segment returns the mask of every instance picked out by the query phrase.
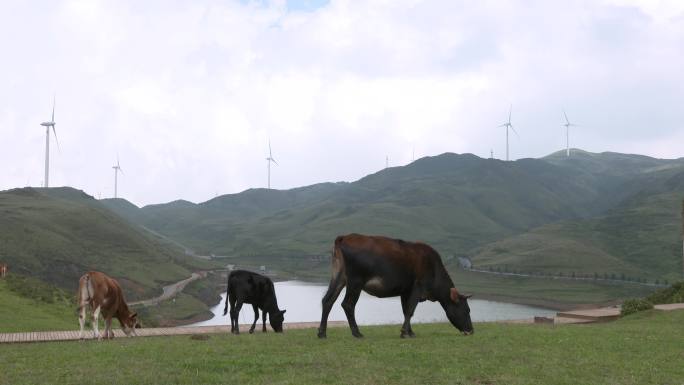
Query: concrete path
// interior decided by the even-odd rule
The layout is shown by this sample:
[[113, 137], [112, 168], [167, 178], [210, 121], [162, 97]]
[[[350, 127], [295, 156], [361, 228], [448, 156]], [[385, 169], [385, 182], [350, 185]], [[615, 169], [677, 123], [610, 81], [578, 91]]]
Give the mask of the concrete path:
[[604, 307], [604, 308], [569, 311], [556, 313], [558, 317], [574, 319], [579, 319], [591, 321], [596, 322], [603, 322], [617, 320], [620, 316], [620, 307]]
[[674, 304], [667, 304], [655, 305], [654, 308], [658, 310], [666, 311], [679, 310], [684, 309], [684, 303], [676, 303]]
[[[595, 309], [576, 310], [557, 313], [556, 319], [556, 323], [576, 323], [599, 322], [603, 322], [612, 321], [618, 319], [621, 315], [619, 306], [614, 306]], [[662, 311], [671, 311], [684, 309], [684, 303], [677, 303], [671, 304], [654, 305], [654, 309]]]
[[[75, 341], [79, 340], [79, 331], [75, 330], [69, 331], [24, 332], [18, 333], [0, 333], [0, 343], [17, 343], [38, 342], [61, 341]], [[159, 336], [193, 335], [204, 334], [230, 334], [230, 326], [226, 325], [219, 326], [178, 327], [160, 328], [147, 328], [137, 329], [138, 337], [131, 337], [133, 338]], [[300, 323], [284, 323], [284, 330], [304, 329], [315, 328], [319, 326], [319, 322], [302, 322]], [[328, 327], [338, 327], [347, 326], [347, 323], [343, 321], [328, 321]], [[115, 338], [127, 338], [121, 329], [114, 329]], [[94, 340], [92, 329], [85, 330], [85, 339], [90, 340]], [[247, 333], [251, 324], [240, 325], [240, 333]], [[262, 333], [259, 325], [254, 333]], [[268, 332], [273, 334], [273, 330], [269, 327]]]

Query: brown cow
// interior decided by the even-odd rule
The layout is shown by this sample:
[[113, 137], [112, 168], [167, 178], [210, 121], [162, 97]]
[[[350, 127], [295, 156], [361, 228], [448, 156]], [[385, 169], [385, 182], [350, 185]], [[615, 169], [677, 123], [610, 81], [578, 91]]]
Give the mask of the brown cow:
[[415, 337], [410, 321], [418, 303], [427, 300], [439, 302], [443, 308], [449, 321], [459, 330], [465, 334], [472, 334], [473, 330], [467, 296], [460, 294], [454, 285], [442, 262], [440, 255], [428, 245], [418, 242], [414, 243], [378, 236], [369, 236], [357, 234], [336, 237], [332, 258], [332, 278], [327, 292], [322, 300], [322, 315], [318, 334], [319, 338], [325, 338], [326, 334], [328, 314], [341, 291], [346, 285], [346, 294], [342, 303], [353, 337], [362, 337], [355, 319], [355, 306], [362, 291], [380, 298], [400, 296], [404, 319], [400, 337]]
[[1, 263], [0, 264], [0, 278], [4, 278], [7, 274], [8, 270], [8, 268], [7, 264]]
[[114, 338], [114, 334], [111, 327], [112, 317], [117, 318], [126, 336], [137, 335], [135, 329], [140, 327], [137, 317], [137, 313], [130, 311], [125, 301], [122, 290], [117, 281], [100, 272], [90, 271], [82, 276], [79, 281], [78, 299], [79, 305], [79, 316], [80, 332], [79, 337], [83, 340], [84, 327], [86, 312], [86, 306], [89, 306], [93, 312], [93, 327], [94, 337], [100, 340], [102, 337], [98, 330], [98, 319], [101, 311], [105, 321], [105, 339]]

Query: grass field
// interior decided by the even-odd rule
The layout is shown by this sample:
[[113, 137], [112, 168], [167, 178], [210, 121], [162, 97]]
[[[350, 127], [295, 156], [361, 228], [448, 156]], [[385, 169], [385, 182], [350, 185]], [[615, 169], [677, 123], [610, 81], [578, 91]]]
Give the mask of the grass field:
[[331, 328], [328, 340], [318, 340], [313, 329], [250, 335], [213, 335], [207, 340], [194, 340], [187, 336], [120, 339], [109, 342], [77, 342], [0, 345], [0, 354], [3, 364], [2, 384], [87, 383], [112, 384], [395, 384], [684, 384], [684, 332], [684, 311], [666, 313], [649, 310], [612, 323], [588, 325], [545, 326], [537, 325], [476, 324], [476, 334], [468, 337], [460, 336], [451, 326], [443, 324], [415, 325], [417, 339], [399, 339], [399, 326], [364, 327], [365, 339], [353, 340], [347, 328]]

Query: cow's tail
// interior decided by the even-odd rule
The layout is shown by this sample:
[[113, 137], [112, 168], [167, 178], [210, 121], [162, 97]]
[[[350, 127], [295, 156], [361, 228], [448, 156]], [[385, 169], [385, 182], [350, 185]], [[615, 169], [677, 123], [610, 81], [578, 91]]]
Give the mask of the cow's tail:
[[231, 276], [230, 272], [227, 279], [227, 287], [226, 292], [225, 305], [223, 314], [224, 316], [226, 315], [228, 311], [229, 301], [230, 281], [230, 274]]
[[91, 291], [90, 286], [91, 286], [90, 279], [90, 275], [87, 273], [80, 278], [79, 283], [79, 287], [77, 295], [78, 297], [78, 309], [79, 311], [89, 303], [92, 299]]
[[339, 277], [343, 277], [345, 272], [345, 267], [344, 256], [343, 252], [341, 248], [344, 237], [339, 235], [335, 240], [331, 258], [332, 260], [332, 276], [333, 280]]

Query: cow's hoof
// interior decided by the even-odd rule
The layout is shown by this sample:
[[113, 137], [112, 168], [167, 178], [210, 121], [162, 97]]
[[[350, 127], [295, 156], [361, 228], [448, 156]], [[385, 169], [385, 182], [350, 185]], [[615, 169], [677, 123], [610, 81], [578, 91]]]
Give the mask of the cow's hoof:
[[360, 339], [364, 337], [363, 336], [360, 332], [356, 331], [358, 332], [352, 332], [352, 335], [356, 338]]
[[249, 334], [253, 334], [254, 333], [254, 329], [250, 329], [249, 332]]
[[326, 331], [322, 331], [319, 329], [317, 334], [318, 338], [323, 339], [327, 338]]

